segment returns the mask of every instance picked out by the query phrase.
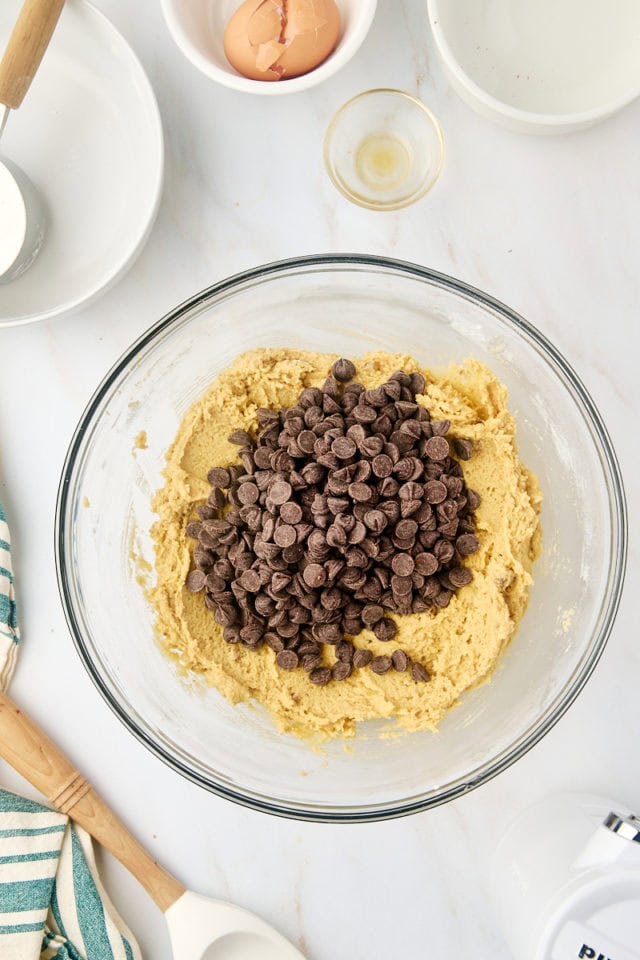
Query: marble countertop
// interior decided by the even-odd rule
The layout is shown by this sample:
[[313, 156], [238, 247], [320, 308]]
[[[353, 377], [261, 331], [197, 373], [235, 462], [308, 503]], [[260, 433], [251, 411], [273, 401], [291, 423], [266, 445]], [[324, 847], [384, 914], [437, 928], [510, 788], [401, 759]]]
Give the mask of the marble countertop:
[[[136, 49], [156, 90], [166, 130], [166, 186], [157, 224], [140, 258], [122, 281], [88, 309], [52, 323], [0, 331], [0, 494], [12, 521], [25, 644], [11, 693], [53, 734], [152, 852], [193, 889], [242, 904], [273, 923], [314, 960], [375, 960], [476, 956], [507, 960], [509, 953], [495, 924], [486, 886], [488, 862], [507, 819], [539, 797], [581, 789], [609, 794], [637, 811], [640, 807], [638, 756], [640, 651], [631, 601], [640, 567], [635, 530], [640, 487], [637, 437], [640, 265], [638, 254], [640, 102], [595, 128], [565, 137], [537, 138], [507, 132], [476, 116], [452, 93], [433, 48], [423, 0], [381, 1], [374, 26], [359, 54], [342, 72], [315, 90], [285, 98], [254, 98], [221, 88], [197, 73], [173, 46], [156, 3], [99, 0], [98, 4]], [[452, 804], [396, 822], [334, 827], [268, 818], [209, 795], [168, 769], [130, 736], [98, 695], [74, 651], [58, 598], [53, 557], [54, 508], [58, 479], [71, 432], [99, 380], [133, 339], [167, 310], [205, 285], [247, 267], [298, 253], [375, 252], [418, 262], [475, 284], [517, 309], [557, 344], [584, 379], [609, 427], [625, 476], [632, 529], [628, 586], [610, 642], [593, 678], [564, 718], [526, 757], [491, 782]], [[335, 109], [353, 93], [386, 84], [419, 94], [441, 120], [448, 149], [444, 171], [432, 194], [411, 208], [387, 215], [358, 209], [338, 195], [324, 174], [321, 153], [322, 134]], [[104, 876], [115, 901], [137, 934], [146, 957], [169, 960], [170, 948], [163, 921], [153, 903], [115, 861], [101, 853]], [[2, 764], [0, 781], [24, 791], [24, 784]]]

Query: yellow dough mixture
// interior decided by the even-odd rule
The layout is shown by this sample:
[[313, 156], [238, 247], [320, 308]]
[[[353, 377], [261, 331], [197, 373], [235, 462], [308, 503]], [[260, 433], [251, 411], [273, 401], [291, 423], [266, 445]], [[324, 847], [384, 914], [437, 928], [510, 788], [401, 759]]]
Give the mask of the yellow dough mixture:
[[[370, 389], [387, 380], [394, 371], [421, 372], [426, 378], [425, 395], [418, 400], [428, 408], [433, 420], [451, 420], [450, 436], [473, 440], [472, 458], [462, 464], [465, 482], [482, 496], [476, 515], [479, 550], [464, 562], [473, 572], [473, 581], [454, 594], [448, 607], [405, 616], [392, 615], [399, 628], [393, 644], [430, 669], [431, 680], [417, 684], [408, 673], [389, 672], [379, 676], [367, 669], [355, 670], [347, 680], [314, 687], [303, 670], [284, 671], [276, 665], [274, 652], [266, 646], [256, 651], [223, 641], [222, 630], [204, 603], [203, 595], [189, 593], [185, 586], [195, 544], [184, 531], [211, 490], [206, 475], [212, 466], [226, 466], [237, 461], [237, 448], [226, 439], [236, 428], [255, 429], [257, 408], [278, 408], [294, 405], [304, 387], [321, 386], [338, 356], [284, 349], [256, 349], [240, 356], [187, 412], [168, 454], [164, 487], [156, 493], [153, 506], [158, 518], [152, 530], [155, 545], [157, 582], [149, 594], [156, 612], [159, 642], [184, 673], [197, 673], [234, 703], [252, 700], [266, 706], [279, 729], [315, 741], [354, 736], [358, 722], [374, 718], [394, 718], [403, 730], [433, 729], [464, 691], [487, 678], [514, 634], [527, 605], [534, 561], [540, 549], [540, 495], [537, 480], [518, 460], [514, 419], [506, 409], [507, 391], [487, 367], [473, 359], [438, 373], [423, 369], [408, 355], [374, 352], [355, 359], [357, 380]], [[390, 645], [376, 639], [367, 629], [353, 639], [355, 647], [367, 647], [376, 655], [388, 654]], [[323, 647], [326, 664], [336, 661], [331, 646]]]

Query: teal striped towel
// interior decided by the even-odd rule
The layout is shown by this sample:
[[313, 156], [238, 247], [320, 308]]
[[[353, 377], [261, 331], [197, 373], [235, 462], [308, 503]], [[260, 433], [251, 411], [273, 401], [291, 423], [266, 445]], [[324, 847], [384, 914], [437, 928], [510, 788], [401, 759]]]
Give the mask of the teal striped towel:
[[17, 622], [13, 572], [11, 559], [9, 531], [1, 501], [0, 503], [0, 690], [6, 690], [15, 665], [19, 636]]
[[54, 960], [140, 960], [139, 950], [132, 935], [114, 909], [98, 877], [91, 840], [85, 832], [70, 824], [68, 818], [42, 805], [0, 789], [0, 959], [5, 960]]
[[[140, 953], [134, 938], [111, 904], [98, 876], [91, 839], [84, 831], [69, 822], [69, 818], [45, 806], [0, 788], [0, 960], [117, 960], [140, 960]], [[0, 503], [0, 688], [5, 689], [14, 667], [19, 639], [8, 526]]]

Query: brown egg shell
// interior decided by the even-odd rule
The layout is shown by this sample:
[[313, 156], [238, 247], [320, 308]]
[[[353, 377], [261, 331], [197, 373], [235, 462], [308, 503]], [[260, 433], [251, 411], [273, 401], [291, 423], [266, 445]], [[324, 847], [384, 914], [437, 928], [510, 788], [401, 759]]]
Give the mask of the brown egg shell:
[[224, 36], [224, 48], [228, 61], [238, 72], [251, 79], [273, 81], [299, 76], [312, 70], [325, 60], [336, 46], [341, 32], [340, 14], [334, 0], [245, 0], [230, 18]]

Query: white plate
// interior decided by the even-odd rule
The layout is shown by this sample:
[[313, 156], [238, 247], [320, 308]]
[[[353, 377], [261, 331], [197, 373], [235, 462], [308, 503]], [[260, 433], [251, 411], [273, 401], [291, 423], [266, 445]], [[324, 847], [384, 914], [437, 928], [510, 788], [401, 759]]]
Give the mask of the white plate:
[[[158, 208], [162, 182], [164, 153], [161, 120], [152, 88], [136, 56], [111, 23], [86, 0], [68, 0], [40, 69], [20, 109], [10, 115], [0, 145], [0, 152], [20, 165], [43, 196], [47, 208], [48, 226], [44, 246], [33, 266], [19, 279], [0, 288], [0, 326], [26, 323], [63, 314], [98, 296], [126, 270], [146, 240]], [[3, 50], [20, 8], [19, 0], [2, 1], [0, 5], [0, 46]]]
[[428, 0], [429, 16], [436, 44], [452, 83], [459, 95], [481, 114], [512, 129], [540, 133], [561, 133], [586, 127], [614, 113], [640, 95], [640, 0]]

